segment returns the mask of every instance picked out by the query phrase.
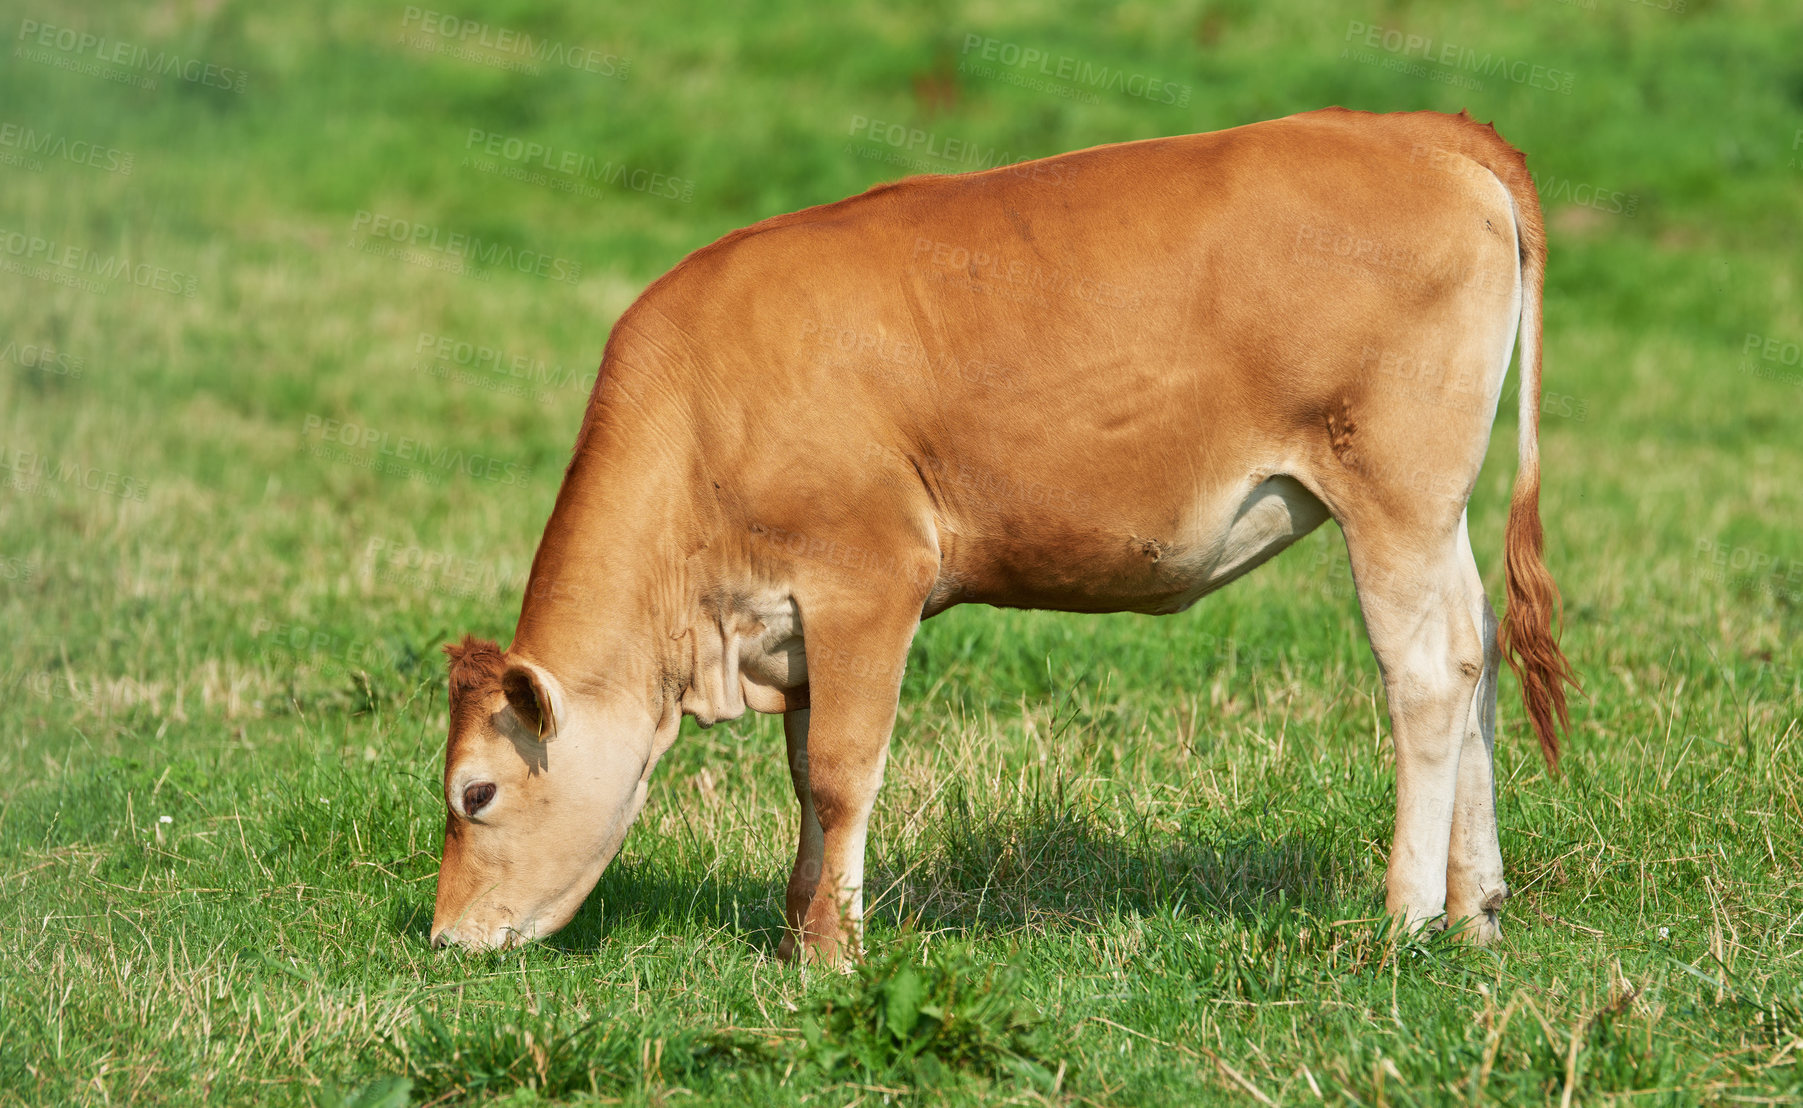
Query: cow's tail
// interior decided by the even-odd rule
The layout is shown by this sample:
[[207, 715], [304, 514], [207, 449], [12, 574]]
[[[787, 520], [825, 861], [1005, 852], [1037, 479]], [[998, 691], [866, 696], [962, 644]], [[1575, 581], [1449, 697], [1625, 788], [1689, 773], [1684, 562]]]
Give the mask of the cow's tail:
[[1544, 536], [1539, 511], [1540, 465], [1538, 434], [1541, 393], [1542, 303], [1546, 256], [1546, 244], [1539, 202], [1531, 179], [1523, 168], [1500, 177], [1512, 193], [1519, 239], [1521, 285], [1518, 467], [1505, 532], [1505, 555], [1507, 606], [1502, 626], [1502, 650], [1519, 681], [1525, 707], [1549, 769], [1556, 770], [1559, 753], [1558, 731], [1569, 726], [1565, 684], [1579, 685], [1558, 641], [1560, 590], [1544, 562]]

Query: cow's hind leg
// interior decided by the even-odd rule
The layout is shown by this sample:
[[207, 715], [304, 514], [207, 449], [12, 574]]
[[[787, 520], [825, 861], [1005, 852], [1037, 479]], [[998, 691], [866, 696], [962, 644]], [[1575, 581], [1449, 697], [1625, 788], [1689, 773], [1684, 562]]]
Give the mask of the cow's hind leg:
[[795, 958], [798, 937], [802, 932], [806, 913], [821, 878], [824, 850], [824, 835], [813, 805], [807, 765], [808, 751], [809, 708], [785, 711], [783, 721], [791, 779], [800, 810], [800, 823], [796, 855], [785, 897], [785, 918], [787, 929], [778, 949], [778, 957], [786, 961]]
[[1388, 912], [1413, 930], [1444, 915], [1450, 850], [1468, 721], [1485, 667], [1485, 650], [1474, 610], [1483, 593], [1472, 594], [1476, 573], [1463, 532], [1462, 514], [1447, 525], [1410, 527], [1394, 521], [1342, 521], [1367, 632], [1385, 684], [1393, 732], [1397, 780], [1397, 809], [1393, 844], [1386, 881]]
[[1494, 742], [1498, 675], [1501, 657], [1498, 642], [1498, 620], [1482, 590], [1465, 531], [1461, 526], [1462, 559], [1470, 563], [1467, 591], [1475, 598], [1472, 616], [1479, 628], [1484, 657], [1484, 669], [1468, 715], [1461, 753], [1447, 873], [1447, 919], [1454, 924], [1467, 920], [1461, 935], [1482, 944], [1500, 937], [1499, 911], [1508, 891], [1503, 875], [1496, 814], [1494, 779]]

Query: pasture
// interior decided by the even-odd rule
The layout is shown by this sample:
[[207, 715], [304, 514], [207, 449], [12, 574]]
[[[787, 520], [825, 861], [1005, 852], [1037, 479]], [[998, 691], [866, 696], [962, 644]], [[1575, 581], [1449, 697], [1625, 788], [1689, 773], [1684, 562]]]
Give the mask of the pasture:
[[[1803, 1102], [1803, 73], [1798, 9], [1782, 0], [1521, 0], [1454, 12], [1426, 5], [891, 3], [631, 6], [173, 3], [7, 0], [0, 74], [0, 979], [0, 1104], [1170, 1104], [1766, 1104]], [[1548, 777], [1509, 675], [1502, 678], [1497, 754], [1503, 854], [1513, 896], [1494, 948], [1394, 935], [1378, 920], [1395, 790], [1383, 698], [1333, 524], [1191, 612], [1163, 618], [955, 609], [926, 623], [914, 646], [870, 851], [868, 960], [845, 976], [775, 962], [796, 817], [775, 717], [683, 730], [623, 851], [567, 930], [523, 949], [480, 957], [429, 949], [447, 709], [440, 646], [465, 630], [506, 642], [611, 323], [648, 281], [727, 230], [913, 172], [952, 172], [1120, 140], [1218, 129], [1334, 103], [1378, 110], [1468, 108], [1527, 152], [1549, 217], [1542, 511], [1565, 604], [1564, 646], [1583, 680], [1560, 776]], [[1469, 520], [1492, 600], [1501, 608], [1501, 533], [1515, 462], [1513, 370]]]

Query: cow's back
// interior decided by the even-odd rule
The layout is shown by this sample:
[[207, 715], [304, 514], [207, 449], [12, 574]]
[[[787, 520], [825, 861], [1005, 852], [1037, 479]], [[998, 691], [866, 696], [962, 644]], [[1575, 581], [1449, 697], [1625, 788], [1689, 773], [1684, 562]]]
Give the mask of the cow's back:
[[1429, 420], [1418, 411], [1424, 361], [1503, 344], [1498, 334], [1465, 335], [1474, 318], [1512, 319], [1516, 246], [1507, 192], [1464, 151], [1500, 140], [1467, 120], [1428, 113], [1384, 117], [1331, 110], [1210, 134], [1108, 146], [976, 174], [910, 179], [845, 201], [764, 222], [701, 250], [650, 289], [628, 318], [686, 361], [673, 384], [696, 390], [700, 440], [737, 484], [743, 513], [775, 524], [818, 528], [883, 503], [926, 512], [955, 557], [968, 599], [1010, 594], [1044, 606], [1136, 606], [1116, 596], [1081, 597], [1143, 556], [1147, 539], [1176, 559], [1219, 541], [1250, 480], [1273, 474], [1332, 474], [1346, 465], [1334, 428], [1412, 420], [1417, 435], [1469, 442], [1471, 425], [1491, 419], [1495, 399], [1429, 398]]

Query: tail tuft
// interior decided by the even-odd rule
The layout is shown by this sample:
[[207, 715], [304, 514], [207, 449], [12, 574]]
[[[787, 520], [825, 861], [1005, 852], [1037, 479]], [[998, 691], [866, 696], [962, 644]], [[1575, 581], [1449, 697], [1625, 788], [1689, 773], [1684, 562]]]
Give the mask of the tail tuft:
[[1570, 728], [1565, 685], [1579, 686], [1576, 676], [1557, 642], [1561, 595], [1543, 560], [1544, 536], [1538, 509], [1539, 483], [1537, 467], [1519, 473], [1505, 531], [1505, 567], [1507, 606], [1502, 628], [1502, 650], [1520, 683], [1524, 705], [1549, 769], [1556, 771], [1559, 757], [1558, 730]]

